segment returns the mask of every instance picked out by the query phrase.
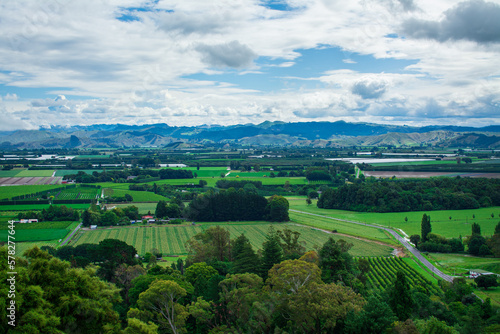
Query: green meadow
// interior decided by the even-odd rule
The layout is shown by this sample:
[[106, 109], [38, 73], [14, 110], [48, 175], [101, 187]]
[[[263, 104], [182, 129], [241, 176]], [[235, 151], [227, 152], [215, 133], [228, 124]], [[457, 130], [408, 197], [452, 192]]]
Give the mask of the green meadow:
[[[195, 226], [187, 225], [167, 225], [151, 227], [131, 227], [109, 228], [87, 231], [80, 231], [75, 239], [70, 244], [74, 246], [84, 243], [97, 243], [106, 238], [116, 238], [124, 241], [136, 247], [137, 251], [142, 255], [154, 248], [159, 249], [164, 255], [183, 255], [187, 254], [185, 243], [188, 239], [210, 226], [219, 225], [229, 230], [233, 239], [243, 233], [249, 238], [252, 245], [255, 249], [260, 249], [271, 224], [266, 222], [256, 222], [230, 223], [222, 222], [220, 223], [203, 223]], [[312, 228], [290, 224], [272, 224], [275, 229], [287, 228], [301, 233], [300, 240], [304, 242], [305, 249], [315, 249], [321, 246], [330, 236], [337, 240], [342, 239], [350, 242], [354, 245], [350, 252], [354, 256], [387, 256], [391, 254], [392, 248], [385, 246], [357, 239], [329, 234]]]
[[[478, 223], [481, 227], [481, 231], [483, 235], [492, 235], [495, 227], [500, 220], [500, 207], [495, 207], [466, 210], [450, 210], [419, 212], [377, 213], [348, 211], [344, 210], [324, 209], [317, 208], [315, 200], [312, 205], [307, 205], [305, 199], [290, 199], [290, 208], [293, 209], [322, 215], [331, 217], [384, 226], [403, 230], [407, 235], [420, 234], [422, 216], [425, 213], [431, 217], [432, 232], [450, 238], [455, 238], [462, 236], [470, 235], [472, 223]], [[404, 217], [408, 218], [407, 223]], [[490, 217], [493, 213], [494, 218]]]

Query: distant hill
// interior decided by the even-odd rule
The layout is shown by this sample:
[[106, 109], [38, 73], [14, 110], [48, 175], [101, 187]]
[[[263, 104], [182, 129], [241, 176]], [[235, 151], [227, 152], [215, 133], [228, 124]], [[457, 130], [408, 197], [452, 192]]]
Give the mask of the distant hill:
[[500, 132], [500, 126], [491, 126], [479, 128], [452, 126], [437, 126], [415, 127], [365, 123], [349, 123], [344, 121], [330, 122], [307, 122], [291, 123], [266, 121], [260, 124], [245, 124], [228, 126], [208, 125], [189, 127], [176, 127], [161, 123], [139, 125], [105, 124], [65, 127], [58, 126], [36, 130], [23, 130], [0, 133], [0, 149], [70, 148], [123, 147], [145, 146], [154, 147], [167, 147], [178, 149], [196, 147], [200, 144], [223, 143], [245, 145], [269, 145], [326, 147], [345, 146], [417, 145], [421, 143], [445, 146], [479, 148], [499, 148], [499, 137], [495, 135]]

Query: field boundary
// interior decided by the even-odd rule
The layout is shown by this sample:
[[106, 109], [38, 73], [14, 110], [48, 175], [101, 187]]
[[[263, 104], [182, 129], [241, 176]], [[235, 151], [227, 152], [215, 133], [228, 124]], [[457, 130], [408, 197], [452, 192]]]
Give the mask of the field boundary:
[[410, 245], [408, 241], [403, 238], [395, 231], [391, 229], [386, 227], [382, 227], [370, 224], [359, 222], [342, 219], [310, 213], [298, 210], [290, 209], [289, 211], [310, 215], [344, 222], [360, 225], [373, 227], [381, 229], [389, 233], [407, 249], [428, 268], [431, 272], [435, 274], [441, 278], [449, 282], [452, 282], [454, 277], [443, 273], [431, 263], [421, 255], [420, 251]]

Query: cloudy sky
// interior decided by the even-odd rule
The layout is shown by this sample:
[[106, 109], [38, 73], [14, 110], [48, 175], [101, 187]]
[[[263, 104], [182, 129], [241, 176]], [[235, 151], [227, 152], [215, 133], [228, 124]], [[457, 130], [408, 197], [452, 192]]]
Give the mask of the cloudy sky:
[[130, 124], [161, 123], [178, 125], [259, 123], [265, 121], [344, 121], [418, 125], [446, 124], [476, 126], [500, 124], [500, 1], [398, 0], [272, 0], [168, 0], [162, 1], [110, 0], [71, 0], [17, 1], [0, 0], [0, 130], [31, 129], [41, 126], [116, 123]]

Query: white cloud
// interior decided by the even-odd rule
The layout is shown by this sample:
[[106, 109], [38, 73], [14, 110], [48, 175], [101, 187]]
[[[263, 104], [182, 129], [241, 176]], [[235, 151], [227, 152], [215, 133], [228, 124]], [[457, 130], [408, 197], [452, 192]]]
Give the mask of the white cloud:
[[[390, 117], [395, 121], [426, 123], [430, 111], [434, 110], [435, 122], [469, 123], [488, 119], [498, 123], [500, 86], [500, 47], [497, 42], [499, 0], [456, 3], [452, 0], [391, 0], [351, 2], [316, 0], [286, 0], [287, 11], [270, 10], [257, 0], [193, 1], [162, 1], [149, 3], [148, 11], [129, 11], [125, 9], [144, 6], [143, 1], [56, 1], [38, 2], [21, 0], [4, 3], [0, 15], [0, 85], [18, 87], [17, 94], [6, 95], [0, 100], [1, 112], [10, 116], [13, 126], [28, 127], [43, 124], [141, 123], [166, 122], [173, 125], [213, 123], [228, 124], [262, 121], [263, 114], [269, 120], [299, 121], [305, 119], [383, 121]], [[343, 64], [348, 68], [362, 68], [362, 60], [356, 63], [356, 55], [370, 55], [377, 59], [405, 59], [413, 62], [404, 73], [385, 73], [380, 70], [346, 70], [338, 64], [318, 77], [301, 76], [308, 85], [295, 90], [288, 86], [283, 89], [256, 90], [223, 81], [226, 73], [257, 74], [261, 81], [283, 80], [268, 76], [268, 70], [300, 70], [300, 49], [323, 47], [333, 46], [344, 50]], [[41, 88], [53, 95], [66, 95], [65, 99], [34, 99], [21, 93], [23, 88]], [[257, 65], [260, 56], [272, 59], [276, 65]], [[139, 19], [125, 22], [116, 19], [127, 12]], [[187, 78], [200, 73], [207, 75], [206, 81]], [[247, 77], [252, 75], [240, 75], [241, 83]], [[289, 79], [299, 74], [290, 71]]]

